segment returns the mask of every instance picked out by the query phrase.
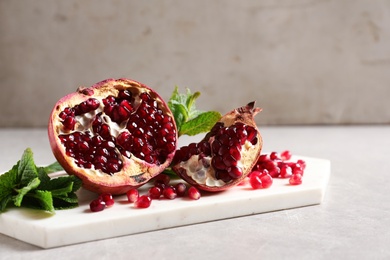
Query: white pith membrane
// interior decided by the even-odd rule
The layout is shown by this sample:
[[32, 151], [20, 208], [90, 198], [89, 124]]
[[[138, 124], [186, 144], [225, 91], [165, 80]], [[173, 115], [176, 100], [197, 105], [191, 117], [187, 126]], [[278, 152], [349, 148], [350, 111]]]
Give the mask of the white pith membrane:
[[[215, 178], [215, 170], [211, 167], [211, 163], [212, 155], [203, 158], [199, 160], [199, 155], [193, 155], [186, 161], [179, 163], [179, 167], [186, 169], [186, 174], [190, 177], [197, 183], [202, 185], [206, 185], [210, 187], [221, 187], [227, 184], [225, 181]], [[243, 172], [247, 172], [249, 166], [250, 168], [255, 157], [257, 153], [253, 152], [257, 147], [247, 140], [241, 147], [241, 159], [237, 162], [237, 166], [241, 168]], [[210, 138], [209, 142], [211, 147], [215, 138]]]

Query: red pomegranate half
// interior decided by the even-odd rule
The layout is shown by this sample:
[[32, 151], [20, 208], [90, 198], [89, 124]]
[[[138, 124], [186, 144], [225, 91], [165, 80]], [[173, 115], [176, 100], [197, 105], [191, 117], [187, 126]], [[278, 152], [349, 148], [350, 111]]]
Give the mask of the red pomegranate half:
[[213, 127], [199, 143], [192, 143], [179, 149], [175, 155], [172, 168], [179, 176], [190, 184], [203, 190], [212, 192], [225, 190], [240, 183], [250, 172], [254, 165], [257, 161], [262, 148], [262, 138], [254, 120], [254, 116], [262, 110], [255, 107], [255, 101], [244, 106], [233, 110], [222, 117]]
[[164, 101], [155, 91], [143, 84], [129, 79], [107, 79], [87, 88], [80, 87], [77, 91], [62, 98], [55, 104], [49, 119], [48, 132], [50, 143], [54, 156], [63, 167], [67, 173], [76, 175], [81, 179], [85, 188], [96, 193], [124, 194], [131, 188], [138, 187], [163, 171], [172, 161], [177, 145], [178, 136], [175, 122], [172, 113]]

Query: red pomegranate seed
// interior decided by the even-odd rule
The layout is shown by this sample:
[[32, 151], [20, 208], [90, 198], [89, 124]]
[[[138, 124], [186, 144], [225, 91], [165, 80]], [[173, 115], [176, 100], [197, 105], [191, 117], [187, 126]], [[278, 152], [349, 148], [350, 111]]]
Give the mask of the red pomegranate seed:
[[287, 178], [291, 177], [292, 173], [292, 171], [291, 167], [287, 164], [283, 164], [282, 166], [281, 164], [280, 171], [280, 178]]
[[262, 188], [269, 188], [273, 183], [273, 179], [269, 173], [265, 171], [263, 171], [260, 176], [260, 179], [262, 183]]
[[302, 166], [298, 163], [296, 163], [292, 168], [292, 174], [298, 174], [302, 175], [303, 174], [303, 170]]
[[134, 206], [137, 208], [146, 208], [150, 207], [152, 200], [148, 195], [143, 195], [141, 196], [135, 201]]
[[129, 202], [132, 203], [133, 203], [138, 200], [139, 196], [139, 191], [136, 189], [130, 189], [126, 194]]
[[185, 196], [187, 189], [186, 183], [185, 185], [184, 183], [180, 182], [181, 183], [177, 183], [175, 186], [175, 189], [178, 196], [181, 197]]
[[300, 185], [302, 182], [302, 175], [298, 173], [299, 174], [293, 174], [289, 180], [289, 183], [292, 185]]
[[300, 159], [298, 161], [297, 159], [297, 164], [299, 164], [304, 172], [305, 169], [306, 167], [306, 162], [304, 160]]
[[168, 199], [172, 200], [176, 198], [177, 196], [177, 194], [174, 188], [175, 187], [169, 186], [167, 187], [165, 187], [163, 191], [163, 196]]
[[150, 188], [148, 192], [149, 197], [152, 199], [159, 199], [162, 193], [161, 188], [157, 187], [158, 186], [154, 186]]
[[71, 116], [67, 116], [63, 122], [64, 128], [67, 130], [73, 130], [76, 123], [77, 122], [75, 118]]
[[280, 157], [278, 153], [274, 151], [275, 152], [271, 152], [270, 157], [271, 160], [275, 160], [280, 159]]
[[201, 195], [199, 191], [196, 187], [192, 186], [188, 189], [188, 197], [193, 200], [197, 200], [200, 199]]
[[90, 203], [90, 209], [92, 212], [96, 212], [103, 211], [105, 209], [106, 205], [106, 203], [100, 198], [98, 198], [94, 200]]
[[154, 185], [159, 184], [163, 184], [164, 186], [168, 186], [170, 181], [170, 177], [168, 175], [164, 174], [161, 174], [157, 175], [154, 179]]
[[249, 182], [252, 188], [255, 189], [261, 189], [262, 187], [262, 182], [260, 177], [261, 173], [256, 171], [255, 171], [251, 173], [249, 178]]
[[284, 150], [286, 151], [281, 152], [280, 157], [282, 160], [286, 161], [291, 159], [292, 155], [292, 153], [288, 150]]
[[100, 194], [99, 198], [104, 201], [107, 207], [109, 207], [113, 205], [114, 205], [115, 202], [112, 195], [109, 193], [103, 193], [101, 194]]

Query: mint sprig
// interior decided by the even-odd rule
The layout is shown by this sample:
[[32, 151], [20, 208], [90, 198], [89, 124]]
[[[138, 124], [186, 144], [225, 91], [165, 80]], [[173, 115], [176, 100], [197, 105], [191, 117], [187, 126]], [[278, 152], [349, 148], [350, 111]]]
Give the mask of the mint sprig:
[[221, 114], [216, 111], [202, 111], [197, 109], [195, 105], [196, 99], [200, 96], [200, 92], [191, 93], [191, 91], [187, 88], [185, 93], [179, 93], [177, 85], [176, 86], [168, 102], [168, 105], [172, 112], [175, 119], [179, 137], [183, 135], [187, 135], [192, 136], [202, 133], [208, 132], [217, 121], [221, 118]]
[[7, 172], [0, 176], [0, 213], [5, 211], [7, 207], [11, 206], [33, 208], [43, 210], [52, 213], [57, 209], [68, 209], [78, 206], [78, 199], [75, 193], [81, 186], [81, 180], [74, 176], [65, 176], [54, 178], [50, 178], [48, 174], [63, 170], [58, 161], [46, 167], [39, 167], [34, 164], [32, 149], [27, 148], [24, 152], [21, 159]]

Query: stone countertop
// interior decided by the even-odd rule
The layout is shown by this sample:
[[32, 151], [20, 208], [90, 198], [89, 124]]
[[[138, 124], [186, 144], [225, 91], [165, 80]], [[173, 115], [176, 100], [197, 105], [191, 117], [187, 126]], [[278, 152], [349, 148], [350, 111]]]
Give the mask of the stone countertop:
[[[332, 171], [324, 202], [318, 205], [229, 219], [162, 230], [50, 249], [42, 249], [0, 234], [0, 259], [89, 259], [122, 259], [126, 258], [137, 259], [277, 259], [390, 259], [390, 198], [388, 194], [390, 186], [390, 126], [298, 126], [294, 127], [260, 127], [264, 140], [263, 152], [290, 150], [294, 154], [331, 160]], [[54, 162], [45, 129], [0, 129], [0, 171], [3, 172], [11, 168], [21, 156], [26, 147], [31, 147], [37, 164], [45, 165]], [[188, 143], [191, 138], [182, 137], [180, 143]]]

